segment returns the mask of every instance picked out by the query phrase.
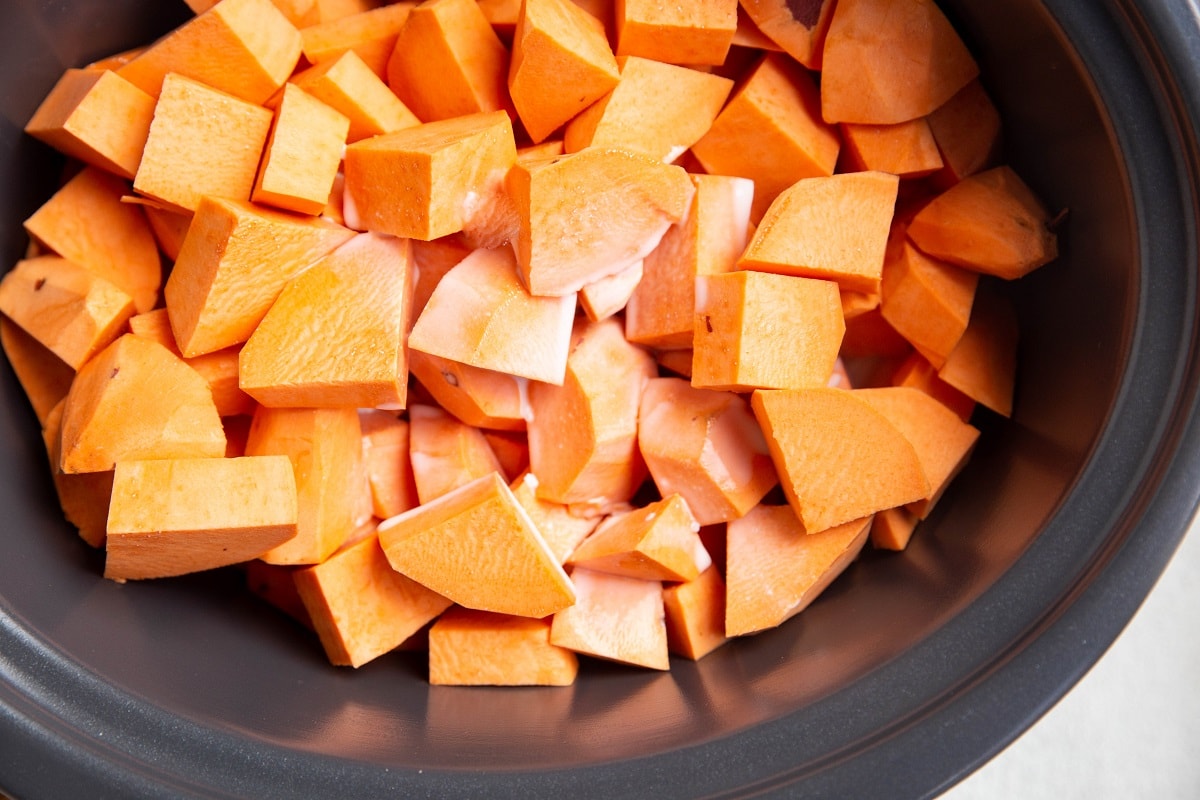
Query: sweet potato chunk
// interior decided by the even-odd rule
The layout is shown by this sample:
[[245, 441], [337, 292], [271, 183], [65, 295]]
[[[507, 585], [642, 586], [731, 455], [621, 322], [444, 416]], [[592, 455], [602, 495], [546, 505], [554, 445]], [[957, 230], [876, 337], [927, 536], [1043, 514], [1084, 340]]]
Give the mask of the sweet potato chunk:
[[566, 563], [586, 569], [654, 581], [690, 581], [698, 576], [713, 563], [698, 536], [700, 527], [681, 495], [670, 495], [662, 500], [606, 520], [573, 551]]
[[550, 620], [533, 619], [455, 607], [442, 614], [429, 631], [429, 662], [430, 682], [435, 685], [499, 686], [565, 686], [573, 683], [578, 671], [578, 658], [573, 652], [550, 643]]

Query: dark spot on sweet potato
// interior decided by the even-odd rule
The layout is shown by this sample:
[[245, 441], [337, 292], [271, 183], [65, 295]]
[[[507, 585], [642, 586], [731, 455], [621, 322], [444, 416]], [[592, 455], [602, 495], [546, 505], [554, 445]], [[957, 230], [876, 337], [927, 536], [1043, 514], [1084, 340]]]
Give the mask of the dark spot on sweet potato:
[[786, 5], [791, 15], [796, 22], [810, 29], [817, 25], [824, 0], [787, 0]]

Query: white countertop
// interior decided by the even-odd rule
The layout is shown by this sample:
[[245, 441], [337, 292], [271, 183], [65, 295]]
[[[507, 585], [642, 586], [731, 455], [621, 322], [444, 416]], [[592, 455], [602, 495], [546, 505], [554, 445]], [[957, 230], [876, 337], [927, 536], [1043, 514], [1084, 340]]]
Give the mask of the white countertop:
[[942, 796], [944, 800], [1075, 800], [1142, 800], [1200, 800], [1200, 522], [1194, 524], [1166, 571], [1133, 620], [1098, 664], [1038, 723], [990, 763]]

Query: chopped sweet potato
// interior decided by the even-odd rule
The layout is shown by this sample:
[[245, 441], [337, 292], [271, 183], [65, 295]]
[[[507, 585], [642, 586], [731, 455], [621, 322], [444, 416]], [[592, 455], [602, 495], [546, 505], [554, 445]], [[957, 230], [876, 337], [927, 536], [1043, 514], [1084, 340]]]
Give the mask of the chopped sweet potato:
[[373, 515], [381, 520], [389, 518], [420, 504], [409, 458], [410, 446], [409, 423], [392, 413], [378, 410], [359, 410], [362, 438], [363, 459], [372, 500]]
[[36, 339], [7, 317], [0, 315], [0, 345], [40, 423], [45, 426], [48, 414], [66, 397], [76, 372]]
[[319, 215], [327, 205], [341, 162], [350, 124], [347, 117], [309, 94], [295, 84], [289, 83], [284, 88], [276, 109], [276, 113], [252, 194], [254, 202], [304, 214]]
[[413, 404], [408, 411], [410, 423], [409, 456], [419, 502], [425, 504], [479, 478], [499, 472], [503, 469], [480, 429], [463, 424], [438, 407]]
[[578, 658], [572, 651], [550, 643], [550, 621], [454, 607], [440, 616], [429, 631], [429, 681], [435, 685], [484, 686], [565, 686], [574, 683], [578, 670]]
[[103, 548], [105, 544], [108, 513], [113, 484], [113, 470], [78, 473], [66, 473], [61, 470], [61, 426], [65, 401], [59, 401], [46, 415], [42, 432], [58, 501], [67, 521], [76, 527], [81, 538], [93, 548]]
[[525, 472], [516, 479], [510, 487], [514, 495], [560, 563], [564, 563], [580, 542], [596, 529], [601, 521], [599, 517], [586, 517], [571, 514], [568, 506], [539, 498], [536, 493], [538, 482], [531, 472]]
[[719, 570], [714, 565], [701, 573], [696, 579], [663, 587], [663, 595], [669, 652], [694, 660], [698, 660], [727, 642], [725, 631], [725, 612], [726, 586]]
[[575, 549], [567, 560], [568, 564], [586, 569], [654, 581], [691, 581], [712, 564], [711, 559], [698, 536], [700, 527], [684, 499], [677, 494], [605, 521]]
[[724, 62], [737, 28], [737, 1], [733, 0], [698, 0], [685, 4], [662, 3], [657, 0], [616, 0], [614, 6], [616, 51], [619, 56], [636, 56], [672, 64], [718, 65]]
[[489, 430], [524, 431], [530, 412], [527, 380], [503, 373], [479, 368], [424, 353], [418, 350], [409, 350], [409, 371], [440, 406], [468, 425]]
[[294, 76], [291, 82], [322, 102], [344, 115], [350, 123], [345, 139], [349, 143], [419, 125], [420, 121], [353, 49], [338, 56], [318, 63]]
[[577, 596], [576, 603], [555, 614], [551, 628], [550, 643], [587, 655], [607, 660], [661, 670], [669, 669], [669, 658], [661, 582], [646, 580], [576, 568], [571, 577]]
[[976, 273], [927, 256], [905, 241], [900, 239], [890, 251], [884, 266], [880, 308], [883, 319], [936, 366], [942, 364], [953, 349], [967, 327], [979, 277]]
[[800, 2], [785, 0], [741, 0], [740, 5], [758, 32], [775, 43], [804, 66], [814, 70], [821, 69], [823, 47], [835, 4], [833, 0], [807, 0]]

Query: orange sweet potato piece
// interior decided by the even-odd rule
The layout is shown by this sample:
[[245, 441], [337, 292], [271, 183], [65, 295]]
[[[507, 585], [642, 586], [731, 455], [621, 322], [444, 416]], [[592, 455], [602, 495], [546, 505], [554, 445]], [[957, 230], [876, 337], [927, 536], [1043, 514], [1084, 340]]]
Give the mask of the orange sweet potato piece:
[[907, 356], [912, 350], [910, 343], [893, 328], [883, 316], [878, 306], [846, 318], [846, 330], [839, 353], [842, 358], [861, 358], [865, 357], [896, 358]]
[[116, 286], [132, 298], [137, 312], [149, 311], [157, 302], [163, 276], [162, 266], [155, 238], [143, 212], [137, 205], [122, 202], [121, 198], [130, 191], [126, 182], [95, 167], [89, 167], [80, 171], [24, 222], [24, 229], [34, 240], [70, 261], [91, 271]]
[[539, 619], [571, 605], [577, 597], [572, 583], [499, 474], [491, 473], [379, 525], [379, 540], [392, 567], [464, 607]]
[[643, 260], [639, 260], [621, 271], [597, 280], [582, 287], [578, 295], [579, 305], [589, 320], [595, 322], [614, 316], [623, 310], [642, 279], [644, 272]]
[[958, 344], [938, 370], [938, 378], [979, 403], [1006, 417], [1012, 415], [1016, 367], [1016, 355], [1019, 333], [1015, 311], [1007, 298], [996, 293], [981, 292], [977, 298], [968, 326]]
[[725, 610], [726, 586], [719, 570], [714, 565], [704, 571], [694, 580], [663, 587], [663, 595], [669, 652], [694, 660], [698, 660], [727, 642], [725, 634]]
[[953, 349], [967, 327], [979, 278], [978, 274], [927, 256], [902, 239], [891, 248], [884, 268], [880, 308], [883, 318], [933, 364], [940, 365]]
[[[116, 466], [107, 527], [105, 577], [119, 581], [175, 576], [235, 564], [253, 558], [295, 536], [297, 520], [296, 490], [291, 466], [285, 457], [191, 458], [121, 461]], [[224, 502], [212, 503], [214, 494], [223, 498]]]
[[811, 74], [780, 54], [769, 54], [758, 63], [729, 100], [708, 131], [693, 147], [691, 151], [709, 174], [737, 176], [751, 179], [756, 183], [752, 219], [759, 220], [777, 195], [800, 179], [833, 175], [838, 159], [840, 142], [836, 129], [822, 121], [819, 90]]
[[254, 414], [246, 445], [248, 456], [286, 455], [294, 468], [298, 509], [297, 532], [290, 540], [259, 555], [263, 560], [275, 564], [314, 564], [322, 562], [341, 546], [357, 526], [357, 505], [366, 479], [362, 459], [362, 435], [357, 410], [353, 408], [328, 409], [270, 408], [260, 406]]
[[670, 225], [684, 218], [695, 188], [683, 169], [623, 149], [594, 147], [567, 156], [534, 163], [518, 163], [508, 175], [507, 186], [520, 218], [520, 233], [514, 242], [523, 281], [533, 295], [568, 295], [596, 280], [617, 273], [644, 257], [658, 244]]
[[875, 514], [870, 529], [869, 540], [874, 548], [886, 550], [900, 551], [906, 548], [921, 518], [904, 507], [881, 510]]
[[963, 421], [951, 410], [924, 392], [911, 387], [885, 387], [859, 390], [856, 395], [882, 414], [912, 443], [930, 484], [930, 494], [927, 498], [911, 503], [907, 507], [921, 518], [926, 518], [952, 480], [965, 465], [979, 437], [979, 430]]
[[495, 454], [502, 468], [502, 473], [510, 483], [529, 470], [529, 453], [527, 436], [524, 430], [485, 430], [483, 432], [485, 439]]
[[89, 359], [116, 339], [135, 310], [130, 296], [94, 273], [58, 256], [46, 255], [19, 261], [0, 281], [0, 311], [73, 369], [78, 369]]
[[696, 189], [690, 210], [684, 220], [668, 229], [659, 244], [645, 259], [642, 279], [629, 299], [625, 314], [626, 336], [630, 341], [657, 348], [690, 348], [693, 340], [696, 277], [732, 272], [746, 245], [754, 185], [747, 179], [722, 176], [690, 175]]
[[617, 63], [609, 46], [602, 23], [569, 0], [524, 0], [516, 26], [507, 83], [514, 107], [531, 139], [536, 143], [542, 141], [564, 124], [615, 87], [620, 79]]
[[317, 65], [337, 58], [352, 50], [372, 72], [382, 79], [386, 78], [388, 62], [394, 51], [397, 37], [416, 2], [402, 0], [371, 8], [365, 8], [349, 14], [330, 15], [318, 23], [301, 30], [303, 54], [309, 63]]
[[413, 273], [409, 240], [361, 233], [292, 280], [280, 294], [243, 347], [239, 358], [241, 388], [263, 405], [321, 407], [404, 408], [407, 396], [407, 354], [403, 343], [412, 301]]
[[195, 211], [201, 199], [207, 196], [249, 201], [262, 153], [271, 127], [272, 113], [268, 110], [179, 75], [171, 74], [164, 79], [155, 114], [133, 185], [136, 191], [177, 209]]
[[750, 269], [836, 281], [844, 289], [869, 293], [878, 291], [890, 229], [894, 214], [899, 181], [896, 176], [879, 172], [861, 172], [801, 180], [780, 194], [771, 204], [738, 263], [739, 269]]
[[18, 325], [6, 316], [0, 316], [0, 344], [40, 423], [45, 426], [48, 414], [66, 397], [75, 375], [74, 370]]
[[417, 268], [417, 281], [415, 290], [412, 323], [416, 321], [442, 277], [454, 266], [477, 248], [468, 243], [462, 234], [454, 234], [429, 241], [413, 240], [412, 244], [414, 261]]
[[617, 55], [636, 56], [674, 64], [719, 65], [724, 62], [737, 27], [737, 1], [733, 0], [698, 0], [685, 4], [660, 3], [655, 0], [616, 0], [614, 7], [616, 46]]
[[223, 0], [211, 9], [169, 33], [117, 70], [118, 74], [153, 96], [159, 96], [166, 76], [173, 73], [197, 81], [255, 104], [262, 103], [279, 89], [291, 74], [301, 56], [302, 42], [299, 30], [268, 0]]
[[[239, 387], [239, 345], [183, 360], [205, 380], [209, 387], [219, 415], [225, 417], [252, 413], [256, 402]], [[176, 355], [180, 355], [174, 339], [166, 309], [160, 308], [129, 318], [129, 328], [133, 334], [158, 342]]]
[[817, 70], [821, 68], [823, 47], [835, 3], [831, 0], [804, 0], [800, 3], [793, 0], [741, 0], [740, 5], [755, 28], [807, 68]]
[[69, 156], [127, 179], [132, 179], [138, 170], [154, 114], [155, 98], [112, 71], [68, 69], [40, 105], [25, 127], [25, 132]]
[[898, 123], [928, 115], [979, 75], [978, 66], [948, 20], [932, 0], [838, 0], [824, 45], [821, 75], [821, 106], [825, 121], [883, 125]]
[[295, 212], [318, 215], [326, 208], [340, 166], [349, 128], [349, 118], [315, 98], [296, 85], [289, 83], [283, 89], [252, 194], [252, 201]]
[[464, 424], [435, 406], [413, 404], [408, 410], [410, 425], [409, 452], [413, 475], [420, 504], [428, 503], [478, 478], [502, 471], [502, 467], [480, 430]]
[[838, 289], [833, 281], [760, 272], [741, 271], [697, 278], [693, 349], [692, 386], [744, 392], [756, 388], [799, 388], [824, 385], [831, 375], [845, 328]]
[[908, 224], [908, 236], [924, 253], [972, 270], [1006, 279], [1017, 279], [1057, 257], [1057, 237], [1051, 230], [1049, 213], [1032, 191], [1010, 167], [1000, 166], [965, 178], [924, 206]]
[[530, 386], [529, 397], [532, 415], [528, 425], [531, 470], [538, 479], [538, 497], [565, 504], [593, 504], [599, 510], [630, 500], [646, 474], [637, 445], [637, 423], [639, 402], [645, 383], [655, 375], [655, 366], [649, 354], [625, 340], [619, 320], [611, 319], [596, 323], [578, 320], [573, 333], [566, 377], [561, 387], [538, 382]]
[[928, 115], [927, 121], [945, 166], [933, 178], [939, 186], [947, 187], [973, 174], [998, 165], [1002, 147], [1002, 125], [999, 113], [980, 81], [976, 79], [969, 83], [948, 100]]
[[351, 50], [339, 56], [318, 63], [293, 77], [291, 82], [322, 102], [344, 115], [350, 123], [345, 140], [351, 143], [380, 134], [393, 132], [418, 125], [420, 121], [399, 99], [376, 73], [372, 71], [357, 53]]
[[677, 494], [684, 498], [699, 524], [708, 525], [740, 517], [757, 504], [778, 481], [765, 441], [746, 401], [737, 394], [692, 388], [687, 381], [676, 378], [655, 378], [648, 383], [642, 395], [639, 417], [639, 449], [660, 493], [665, 497]]
[[398, 647], [451, 605], [451, 601], [392, 569], [374, 533], [363, 540], [332, 555], [322, 563], [297, 570], [294, 576], [296, 588], [330, 662], [336, 665], [358, 667]]
[[429, 631], [429, 678], [432, 685], [487, 686], [565, 686], [573, 683], [578, 671], [578, 658], [573, 652], [550, 643], [550, 621], [454, 607], [439, 617]]
[[974, 412], [975, 400], [944, 381], [938, 376], [936, 368], [923, 356], [918, 352], [912, 352], [897, 365], [888, 377], [889, 385], [906, 386], [918, 389], [928, 394], [956, 413], [963, 422], [969, 422]]
[[122, 336], [80, 369], [65, 401], [62, 426], [61, 470], [66, 473], [106, 471], [119, 461], [133, 459], [203, 457], [222, 457], [226, 446], [224, 432], [207, 383], [183, 361], [160, 344], [129, 334]]
[[943, 161], [926, 118], [922, 117], [890, 125], [870, 125], [847, 123], [840, 125], [843, 142], [843, 154], [849, 168], [858, 171], [880, 171], [911, 179], [927, 176], [942, 168]]
[[493, 250], [479, 249], [454, 266], [437, 285], [411, 331], [408, 342], [411, 349], [476, 367], [553, 384], [561, 384], [564, 378], [575, 308], [575, 296], [536, 297], [529, 294], [518, 277], [516, 258], [511, 248], [504, 247]]
[[61, 457], [61, 425], [65, 402], [59, 401], [46, 415], [42, 432], [58, 500], [67, 521], [76, 527], [81, 538], [93, 548], [103, 548], [105, 544], [108, 512], [113, 483], [113, 470], [67, 474], [60, 469]]
[[479, 368], [424, 353], [418, 350], [409, 350], [409, 368], [411, 373], [441, 407], [469, 426], [487, 429], [512, 431], [525, 429], [525, 418], [530, 414], [528, 396], [528, 380], [507, 374]]
[[152, 204], [141, 204], [160, 251], [172, 262], [176, 260], [190, 224], [192, 215], [162, 208]]
[[514, 496], [525, 511], [559, 562], [564, 564], [575, 549], [601, 522], [600, 517], [584, 517], [571, 514], [568, 506], [539, 498], [536, 493], [538, 482], [535, 476], [526, 471], [517, 478], [510, 486]]
[[191, 357], [246, 341], [285, 286], [290, 280], [355, 235], [352, 231], [337, 224], [314, 218], [296, 216], [225, 199], [204, 198], [199, 204], [180, 253], [163, 291], [177, 343], [184, 356]]
[[620, 147], [644, 153], [667, 163], [674, 162], [707, 132], [723, 106], [733, 86], [732, 80], [713, 74], [633, 56], [623, 56], [616, 60], [620, 70], [620, 82], [605, 96], [572, 119], [564, 130], [564, 147], [567, 152], [575, 152], [589, 146]]
[[748, 634], [774, 627], [801, 612], [855, 559], [867, 540], [872, 517], [850, 521], [818, 533], [808, 533], [789, 506], [760, 506], [744, 517], [729, 523], [727, 533], [725, 634], [730, 637]]
[[659, 501], [606, 520], [575, 549], [567, 560], [568, 564], [586, 569], [654, 581], [689, 581], [699, 576], [712, 562], [698, 535], [700, 527], [681, 495], [670, 495]]
[[511, 104], [506, 85], [509, 66], [509, 53], [492, 28], [474, 0], [427, 0], [413, 9], [398, 32], [395, 47], [387, 66], [387, 82], [404, 103], [422, 120], [427, 122], [472, 114], [511, 109]]
[[818, 388], [798, 390], [755, 391], [750, 403], [762, 427], [785, 494], [804, 531], [814, 533], [867, 517], [879, 510], [921, 500], [930, 495], [930, 484], [914, 447], [892, 422], [855, 394], [860, 390]]
[[359, 411], [364, 464], [372, 500], [373, 515], [380, 519], [390, 518], [419, 504], [416, 485], [411, 466], [409, 422], [385, 411], [364, 409]]
[[345, 161], [345, 180], [348, 224], [355, 228], [430, 241], [463, 230], [481, 238], [482, 246], [494, 246], [508, 240], [515, 232], [515, 219], [504, 190], [504, 178], [516, 160], [515, 141], [510, 118], [502, 111], [468, 115], [432, 122], [361, 141], [347, 147]]
[[592, 657], [659, 670], [669, 670], [669, 658], [661, 583], [577, 568], [571, 578], [577, 593], [577, 603], [555, 614], [551, 629], [551, 643]]

